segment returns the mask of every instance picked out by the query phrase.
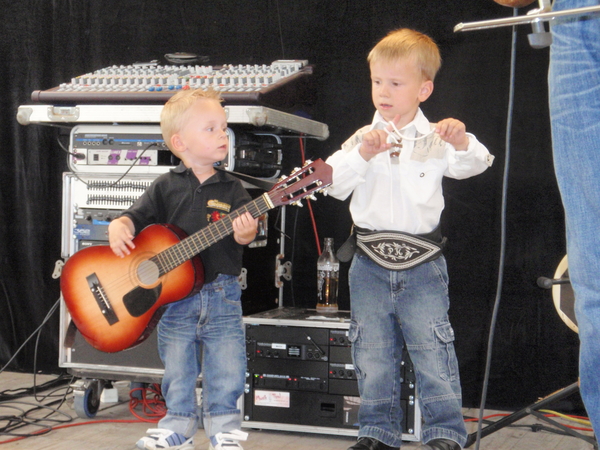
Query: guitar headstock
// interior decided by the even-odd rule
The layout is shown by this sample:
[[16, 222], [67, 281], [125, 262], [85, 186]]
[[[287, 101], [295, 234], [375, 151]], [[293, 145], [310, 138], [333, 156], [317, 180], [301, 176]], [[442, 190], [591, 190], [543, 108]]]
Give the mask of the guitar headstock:
[[295, 203], [299, 203], [302, 198], [309, 197], [314, 198], [313, 194], [321, 191], [332, 183], [332, 168], [321, 159], [312, 162], [308, 161], [301, 169], [295, 169], [291, 175], [281, 180], [267, 193], [275, 207]]

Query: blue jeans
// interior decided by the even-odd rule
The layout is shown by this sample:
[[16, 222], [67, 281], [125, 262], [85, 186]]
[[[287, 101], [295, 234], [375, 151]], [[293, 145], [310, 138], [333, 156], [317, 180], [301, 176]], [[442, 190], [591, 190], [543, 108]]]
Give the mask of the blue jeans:
[[[600, 433], [600, 170], [600, 15], [585, 20], [580, 18], [563, 19], [552, 24], [553, 43], [551, 47], [549, 79], [549, 97], [555, 170], [565, 211], [569, 274], [576, 300], [576, 315], [579, 329], [581, 394], [596, 433]], [[552, 8], [556, 11], [573, 8], [599, 5], [598, 0], [555, 0]]]
[[415, 369], [418, 395], [424, 423], [421, 441], [427, 442], [435, 438], [445, 438], [453, 440], [464, 446], [467, 436], [461, 409], [461, 392], [458, 368], [454, 347], [454, 333], [448, 318], [449, 299], [446, 262], [444, 256], [406, 271], [390, 271], [382, 268], [361, 253], [354, 256], [349, 274], [352, 319], [349, 333], [361, 400], [359, 412], [359, 437], [372, 437], [390, 446], [400, 447], [402, 436], [401, 382], [400, 375], [403, 343], [405, 343]]
[[[159, 354], [165, 367], [162, 389], [168, 409], [166, 416], [160, 420], [158, 426], [190, 437], [196, 433], [201, 416], [207, 436], [211, 438], [219, 432], [241, 429], [241, 412], [237, 406], [237, 400], [243, 394], [246, 368], [245, 336], [242, 317], [241, 292], [237, 277], [229, 275], [219, 275], [215, 281], [205, 285], [198, 294], [168, 306], [158, 325], [158, 342]], [[196, 396], [196, 381], [202, 370], [202, 412], [198, 407]]]

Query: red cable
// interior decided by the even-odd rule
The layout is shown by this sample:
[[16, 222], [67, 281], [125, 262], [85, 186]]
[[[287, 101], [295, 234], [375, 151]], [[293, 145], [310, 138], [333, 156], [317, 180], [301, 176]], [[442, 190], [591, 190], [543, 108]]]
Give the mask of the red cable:
[[[154, 423], [159, 421], [166, 413], [166, 406], [162, 396], [160, 385], [154, 384], [144, 388], [137, 388], [130, 391], [129, 409], [132, 415], [141, 421]], [[139, 414], [134, 410], [141, 405], [143, 416]], [[137, 392], [141, 393], [141, 399], [137, 398], [133, 394]]]
[[[563, 424], [565, 427], [576, 430], [581, 431], [586, 431], [593, 432], [593, 429], [589, 428], [572, 426], [571, 425]], [[503, 413], [498, 413], [483, 417], [484, 421], [493, 417], [499, 417], [497, 416], [504, 417], [508, 416], [511, 414]], [[580, 419], [589, 420], [588, 417], [572, 415], [568, 415], [568, 417], [576, 418]], [[465, 419], [465, 422], [476, 422], [479, 420], [476, 418], [469, 419]], [[553, 414], [544, 414], [545, 417], [549, 417], [561, 418]]]
[[[313, 232], [315, 237], [318, 255], [321, 255], [322, 251], [321, 246], [313, 210], [312, 205], [310, 199], [306, 198], [309, 211], [313, 228]], [[304, 139], [305, 138], [301, 137], [299, 139], [300, 146], [302, 167], [305, 163]]]

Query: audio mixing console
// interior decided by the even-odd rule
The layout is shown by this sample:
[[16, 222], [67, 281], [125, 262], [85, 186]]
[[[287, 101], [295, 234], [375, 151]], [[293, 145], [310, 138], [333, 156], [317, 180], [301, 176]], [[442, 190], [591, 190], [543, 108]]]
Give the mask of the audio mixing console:
[[268, 65], [239, 65], [227, 64], [220, 66], [194, 65], [171, 65], [163, 66], [153, 63], [113, 66], [75, 77], [69, 81], [51, 89], [34, 91], [31, 96], [33, 103], [19, 106], [16, 119], [21, 125], [38, 124], [159, 124], [161, 111], [165, 102], [178, 91], [190, 89], [215, 89], [221, 93], [229, 124], [279, 135], [312, 137], [321, 140], [329, 138], [329, 131], [327, 125], [307, 118], [305, 113], [298, 113], [315, 98], [315, 90], [312, 81], [313, 68], [304, 60], [277, 60]]
[[180, 89], [212, 89], [220, 91], [226, 104], [257, 104], [284, 108], [301, 100], [302, 93], [300, 87], [306, 76], [312, 74], [312, 67], [308, 65], [306, 60], [277, 60], [268, 65], [240, 65], [226, 64], [221, 66], [179, 65], [161, 66], [154, 63], [113, 66], [75, 77], [70, 81], [48, 90], [35, 90], [30, 97], [34, 102], [58, 104], [71, 102], [84, 103], [164, 103]]

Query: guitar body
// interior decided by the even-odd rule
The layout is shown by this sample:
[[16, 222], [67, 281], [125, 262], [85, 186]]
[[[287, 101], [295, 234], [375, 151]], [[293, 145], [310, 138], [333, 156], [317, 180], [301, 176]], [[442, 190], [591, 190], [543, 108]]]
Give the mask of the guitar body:
[[201, 260], [197, 255], [164, 274], [159, 274], [151, 259], [161, 252], [179, 243], [186, 235], [183, 231], [171, 225], [151, 225], [140, 232], [134, 240], [135, 247], [126, 258], [116, 257], [108, 245], [92, 246], [79, 251], [69, 258], [63, 268], [61, 278], [61, 290], [63, 298], [74, 323], [86, 341], [96, 349], [106, 352], [116, 352], [139, 344], [147, 338], [160, 318], [164, 306], [187, 297], [200, 290], [204, 282], [204, 272]]

